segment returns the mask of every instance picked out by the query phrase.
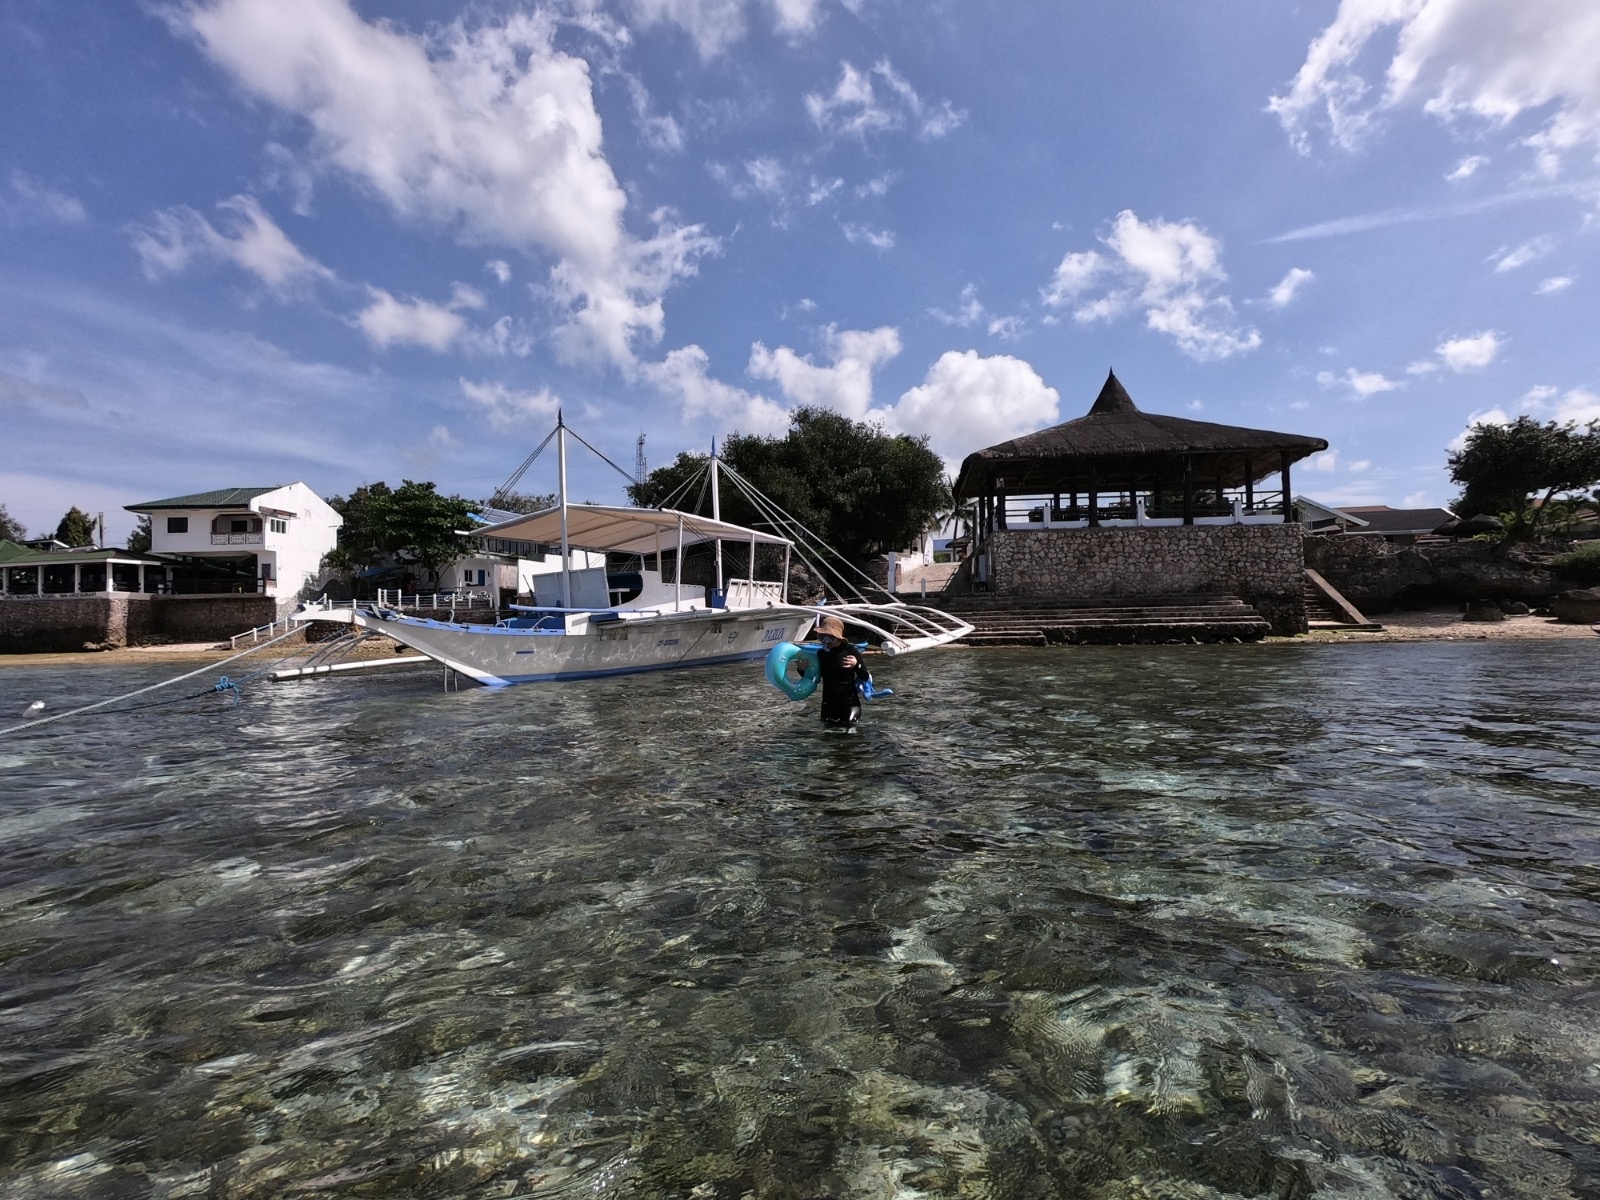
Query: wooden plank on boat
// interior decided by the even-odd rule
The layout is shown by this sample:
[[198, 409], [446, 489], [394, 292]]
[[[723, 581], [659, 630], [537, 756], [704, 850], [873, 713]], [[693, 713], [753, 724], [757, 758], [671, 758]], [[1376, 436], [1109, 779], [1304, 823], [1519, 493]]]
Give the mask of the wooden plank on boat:
[[321, 665], [312, 667], [279, 669], [270, 673], [268, 677], [274, 681], [281, 681], [328, 674], [337, 672], [422, 663], [431, 661], [429, 657], [424, 655], [408, 655], [390, 658], [367, 660]]

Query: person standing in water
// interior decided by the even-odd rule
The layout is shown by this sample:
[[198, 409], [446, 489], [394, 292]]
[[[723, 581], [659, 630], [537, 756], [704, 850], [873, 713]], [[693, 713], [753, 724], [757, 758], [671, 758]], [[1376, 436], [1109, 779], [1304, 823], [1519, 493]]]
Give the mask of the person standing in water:
[[844, 624], [839, 617], [829, 615], [821, 618], [816, 625], [816, 636], [822, 647], [818, 654], [822, 697], [821, 718], [824, 725], [849, 728], [859, 720], [861, 713], [860, 684], [871, 682], [871, 676], [855, 647], [844, 639]]

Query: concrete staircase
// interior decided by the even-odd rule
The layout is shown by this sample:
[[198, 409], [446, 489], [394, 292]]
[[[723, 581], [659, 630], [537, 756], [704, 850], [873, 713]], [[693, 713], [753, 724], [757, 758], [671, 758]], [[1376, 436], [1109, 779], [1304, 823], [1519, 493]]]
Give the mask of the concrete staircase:
[[1369, 620], [1315, 570], [1305, 569], [1303, 591], [1309, 628], [1352, 632], [1381, 630], [1383, 625]]
[[1221, 595], [1172, 596], [1148, 598], [1121, 597], [1090, 600], [1053, 600], [972, 595], [941, 596], [938, 606], [976, 626], [974, 632], [961, 639], [961, 644], [996, 646], [1100, 644], [1149, 644], [1257, 641], [1270, 631], [1269, 623], [1252, 607], [1236, 597]]

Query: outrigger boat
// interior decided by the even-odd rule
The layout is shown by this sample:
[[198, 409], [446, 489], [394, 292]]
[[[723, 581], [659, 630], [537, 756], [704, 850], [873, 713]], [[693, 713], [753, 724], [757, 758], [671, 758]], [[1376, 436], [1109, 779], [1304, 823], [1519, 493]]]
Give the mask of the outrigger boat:
[[[472, 531], [470, 536], [559, 545], [562, 569], [538, 580], [533, 605], [512, 606], [513, 616], [488, 625], [422, 618], [374, 603], [310, 604], [293, 614], [293, 620], [335, 622], [388, 636], [467, 678], [492, 687], [658, 671], [762, 658], [779, 643], [803, 641], [821, 614], [833, 613], [875, 640], [886, 654], [901, 654], [948, 643], [971, 631], [971, 625], [934, 608], [897, 601], [873, 602], [828, 561], [826, 549], [712, 454], [709, 464], [712, 517], [669, 508], [652, 509], [568, 503], [566, 485], [566, 426], [559, 416], [555, 431], [559, 462], [558, 503], [550, 509], [506, 519]], [[737, 483], [773, 530], [760, 530], [721, 521], [719, 487], [723, 474]], [[796, 555], [836, 594], [826, 605], [788, 602], [790, 566]], [[684, 551], [709, 542], [714, 546], [715, 586], [712, 592], [680, 580]], [[723, 546], [730, 543], [747, 545], [750, 578], [723, 579]], [[768, 581], [754, 579], [758, 547], [782, 547], [782, 578]], [[572, 566], [574, 550], [635, 559], [628, 569]], [[663, 576], [663, 553], [671, 554], [672, 579]], [[511, 487], [540, 451], [536, 450], [506, 487]]]

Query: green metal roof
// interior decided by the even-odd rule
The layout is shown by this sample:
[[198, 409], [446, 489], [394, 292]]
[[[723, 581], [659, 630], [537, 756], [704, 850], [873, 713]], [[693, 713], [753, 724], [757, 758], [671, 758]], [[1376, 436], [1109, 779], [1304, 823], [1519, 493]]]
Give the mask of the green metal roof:
[[0, 565], [19, 566], [64, 565], [102, 561], [114, 559], [125, 562], [159, 563], [163, 560], [156, 556], [131, 552], [122, 548], [89, 548], [65, 551], [37, 551], [7, 540], [0, 539]]
[[285, 485], [273, 485], [267, 487], [223, 489], [133, 504], [124, 507], [129, 511], [140, 512], [161, 509], [191, 509], [222, 508], [243, 506], [262, 494], [276, 490]]

